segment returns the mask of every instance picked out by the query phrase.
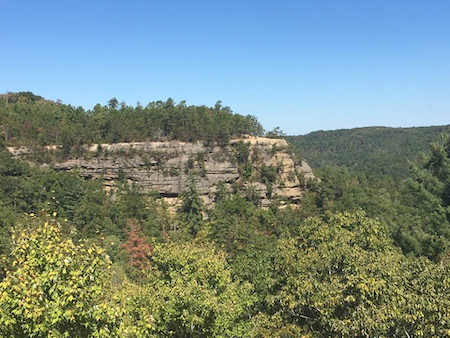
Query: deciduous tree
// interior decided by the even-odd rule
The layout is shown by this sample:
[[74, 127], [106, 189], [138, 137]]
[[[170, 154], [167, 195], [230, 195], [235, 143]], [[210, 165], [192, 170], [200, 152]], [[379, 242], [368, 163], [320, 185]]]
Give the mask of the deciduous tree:
[[108, 275], [109, 262], [102, 248], [95, 245], [88, 245], [84, 241], [76, 242], [63, 236], [56, 221], [37, 221], [37, 226], [32, 222], [18, 229], [14, 238], [11, 267], [6, 271], [6, 276], [0, 284], [0, 336], [5, 337], [98, 337], [115, 336], [118, 325], [115, 309], [105, 298], [105, 289], [108, 283]]

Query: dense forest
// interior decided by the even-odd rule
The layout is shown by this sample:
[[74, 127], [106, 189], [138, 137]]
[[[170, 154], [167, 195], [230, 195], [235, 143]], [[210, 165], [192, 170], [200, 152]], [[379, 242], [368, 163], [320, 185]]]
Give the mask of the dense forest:
[[[237, 187], [232, 192], [218, 184], [214, 205], [208, 209], [203, 205], [195, 185], [196, 176], [192, 171], [191, 182], [181, 196], [181, 205], [173, 213], [157, 194], [144, 194], [133, 184], [119, 181], [116, 195], [107, 194], [101, 180], [85, 180], [75, 173], [59, 173], [49, 168], [41, 168], [16, 159], [6, 149], [4, 145], [61, 144], [69, 153], [85, 142], [121, 142], [135, 140], [174, 139], [226, 143], [229, 138], [243, 134], [262, 135], [262, 127], [254, 117], [234, 114], [227, 107], [188, 107], [168, 101], [135, 108], [113, 102], [90, 111], [44, 100], [30, 93], [12, 94], [1, 97], [0, 109], [2, 133], [0, 155], [0, 337], [366, 337], [448, 337], [450, 331], [450, 137], [420, 128], [425, 146], [401, 141], [403, 136], [395, 136], [378, 148], [396, 149], [395, 156], [381, 159], [396, 167], [399, 157], [407, 159], [401, 173], [354, 167], [349, 163], [367, 160], [356, 152], [348, 154], [346, 163], [333, 162], [329, 146], [299, 147], [307, 160], [311, 150], [317, 157], [311, 162], [317, 164], [323, 151], [324, 163], [315, 170], [317, 178], [309, 180], [300, 206], [280, 208], [275, 198], [268, 208], [261, 208], [250, 191]], [[338, 138], [342, 147], [352, 148], [352, 136]]]
[[328, 131], [320, 131], [298, 136], [287, 136], [286, 138], [300, 149], [309, 163], [315, 168], [330, 165], [346, 166], [350, 171], [357, 171], [372, 175], [388, 175], [402, 180], [407, 177], [409, 162], [419, 158], [421, 154], [429, 151], [429, 144], [438, 139], [443, 132], [450, 132], [450, 126], [444, 126], [405, 128], [371, 127]]
[[135, 107], [113, 98], [105, 105], [96, 104], [93, 109], [86, 111], [82, 108], [64, 104], [59, 100], [55, 102], [45, 99], [30, 92], [8, 93], [0, 96], [0, 129], [4, 142], [8, 145], [35, 145], [39, 146], [56, 144], [62, 146], [65, 151], [69, 152], [82, 144], [99, 143], [109, 143], [176, 139], [190, 142], [200, 140], [207, 142], [227, 143], [231, 137], [244, 134], [255, 135], [260, 135], [264, 132], [262, 127], [254, 116], [245, 116], [234, 114], [229, 107], [222, 107], [220, 100], [214, 107], [200, 106], [187, 106], [184, 101], [177, 104], [170, 98], [165, 101], [150, 102], [144, 107], [138, 102]]

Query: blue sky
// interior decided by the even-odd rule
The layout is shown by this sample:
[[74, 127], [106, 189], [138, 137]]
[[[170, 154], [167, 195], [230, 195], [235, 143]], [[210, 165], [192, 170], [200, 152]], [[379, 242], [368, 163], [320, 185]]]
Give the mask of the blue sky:
[[172, 98], [177, 102], [184, 100], [189, 104], [213, 105], [219, 99], [239, 114], [256, 114], [267, 130], [279, 125], [287, 134], [303, 134], [311, 131], [379, 125], [398, 127], [450, 124], [450, 1], [417, 0], [299, 1], [187, 1], [44, 1], [2, 1], [0, 5], [0, 91], [30, 91], [50, 99], [59, 99], [76, 106], [81, 105], [87, 109], [115, 97], [130, 104]]

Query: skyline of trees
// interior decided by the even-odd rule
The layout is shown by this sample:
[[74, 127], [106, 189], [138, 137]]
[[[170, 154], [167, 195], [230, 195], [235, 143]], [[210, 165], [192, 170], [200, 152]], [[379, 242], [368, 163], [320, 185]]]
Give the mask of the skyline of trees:
[[165, 140], [175, 139], [189, 142], [202, 140], [207, 143], [215, 142], [221, 145], [226, 144], [231, 137], [240, 136], [244, 134], [255, 135], [263, 135], [264, 131], [261, 125], [255, 116], [234, 114], [229, 107], [223, 106], [219, 100], [214, 107], [187, 105], [184, 100], [177, 104], [170, 98], [166, 101], [149, 102], [145, 107], [139, 104], [135, 107], [124, 104], [119, 104], [117, 99], [113, 98], [105, 105], [97, 104], [90, 110], [44, 99], [29, 92], [0, 94], [0, 127], [1, 137], [6, 145], [44, 146], [52, 144], [61, 145], [64, 151], [69, 152], [83, 144]]

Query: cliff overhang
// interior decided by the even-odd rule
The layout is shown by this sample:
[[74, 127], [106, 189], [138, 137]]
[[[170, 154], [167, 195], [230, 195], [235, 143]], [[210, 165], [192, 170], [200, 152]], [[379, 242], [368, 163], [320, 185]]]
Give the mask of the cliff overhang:
[[[305, 161], [295, 161], [285, 140], [259, 137], [245, 137], [231, 140], [228, 145], [222, 147], [206, 145], [202, 142], [191, 143], [178, 141], [158, 142], [139, 142], [85, 145], [82, 156], [70, 157], [40, 166], [51, 166], [55, 171], [70, 172], [77, 172], [87, 179], [103, 179], [106, 190], [114, 192], [119, 182], [134, 184], [144, 193], [159, 193], [170, 205], [177, 205], [179, 195], [186, 187], [189, 175], [195, 174], [197, 188], [206, 206], [213, 204], [218, 182], [224, 182], [226, 187], [231, 190], [237, 187], [254, 190], [261, 197], [261, 206], [267, 207], [275, 196], [279, 196], [282, 204], [291, 203], [296, 204], [301, 198], [307, 180], [314, 177], [311, 169]], [[32, 149], [28, 147], [8, 147], [9, 151], [16, 157], [33, 162]], [[59, 150], [59, 146], [46, 146], [45, 151], [54, 152]]]

